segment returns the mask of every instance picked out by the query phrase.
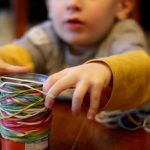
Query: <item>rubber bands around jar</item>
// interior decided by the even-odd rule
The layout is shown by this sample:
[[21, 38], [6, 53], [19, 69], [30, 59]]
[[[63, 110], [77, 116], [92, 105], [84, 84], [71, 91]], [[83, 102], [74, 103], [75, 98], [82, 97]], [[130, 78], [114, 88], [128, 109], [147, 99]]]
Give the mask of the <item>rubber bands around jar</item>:
[[17, 150], [18, 147], [21, 150], [34, 150], [32, 149], [40, 150], [44, 150], [49, 148], [49, 139], [51, 131], [52, 111], [45, 108], [44, 103], [45, 94], [42, 90], [43, 83], [47, 78], [47, 76], [39, 74], [28, 73], [26, 74], [16, 74], [0, 77], [0, 123], [2, 139], [1, 146], [3, 150]]

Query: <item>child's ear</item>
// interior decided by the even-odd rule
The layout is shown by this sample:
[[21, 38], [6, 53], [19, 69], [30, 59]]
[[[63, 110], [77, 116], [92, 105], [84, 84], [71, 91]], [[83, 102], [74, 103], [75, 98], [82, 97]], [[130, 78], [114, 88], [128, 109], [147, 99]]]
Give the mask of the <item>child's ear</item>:
[[132, 11], [134, 7], [135, 1], [136, 0], [121, 0], [118, 4], [118, 9], [116, 15], [116, 19], [121, 20], [122, 20], [128, 17]]

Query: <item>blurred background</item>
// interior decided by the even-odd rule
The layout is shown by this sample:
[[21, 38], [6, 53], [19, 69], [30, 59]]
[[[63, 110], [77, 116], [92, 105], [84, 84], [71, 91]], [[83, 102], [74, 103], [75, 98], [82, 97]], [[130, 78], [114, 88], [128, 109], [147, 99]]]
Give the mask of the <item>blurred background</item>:
[[15, 38], [19, 38], [27, 29], [34, 25], [47, 19], [47, 12], [45, 4], [45, 0], [0, 0], [0, 45], [10, 42]]
[[[25, 31], [33, 25], [34, 25], [47, 19], [47, 13], [45, 4], [45, 0], [0, 0], [0, 45], [10, 42], [15, 38], [19, 38]], [[133, 13], [133, 17], [138, 21], [144, 30], [146, 34], [146, 37], [148, 41], [149, 46], [150, 44], [150, 17], [149, 13], [150, 5], [150, 1], [148, 0], [136, 0], [136, 5], [135, 9]]]

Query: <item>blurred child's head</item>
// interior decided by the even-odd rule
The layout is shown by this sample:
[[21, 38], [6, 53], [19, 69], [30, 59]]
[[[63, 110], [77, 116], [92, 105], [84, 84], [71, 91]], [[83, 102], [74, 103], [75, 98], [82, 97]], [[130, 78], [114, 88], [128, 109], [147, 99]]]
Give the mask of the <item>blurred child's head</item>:
[[134, 0], [47, 0], [47, 4], [49, 16], [51, 19], [55, 30], [59, 37], [67, 43], [71, 45], [78, 46], [90, 46], [95, 44], [103, 38], [110, 30], [112, 26], [116, 20], [122, 20], [128, 17], [133, 7]]

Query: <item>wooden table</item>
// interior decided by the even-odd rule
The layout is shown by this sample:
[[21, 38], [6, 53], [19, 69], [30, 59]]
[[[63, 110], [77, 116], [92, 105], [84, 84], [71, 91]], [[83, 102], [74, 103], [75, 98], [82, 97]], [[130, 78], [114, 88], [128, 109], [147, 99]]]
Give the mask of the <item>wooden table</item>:
[[107, 128], [100, 124], [93, 121], [88, 121], [86, 118], [86, 110], [87, 110], [84, 106], [82, 114], [78, 117], [73, 117], [70, 110], [70, 104], [67, 103], [57, 102], [53, 111], [53, 115], [54, 115], [52, 123], [52, 130], [50, 142], [50, 150], [150, 150], [150, 133], [148, 133], [142, 130], [132, 131], [127, 131], [119, 129], [111, 129]]
[[51, 147], [52, 150], [150, 150], [150, 133], [148, 133], [142, 130], [134, 131], [127, 131], [119, 129], [111, 129], [107, 128], [100, 124], [93, 121], [88, 121], [86, 118], [86, 110], [87, 110], [84, 106], [81, 116], [77, 117], [73, 117], [70, 110], [70, 104], [57, 102], [55, 105], [53, 112], [54, 116], [52, 126]]

